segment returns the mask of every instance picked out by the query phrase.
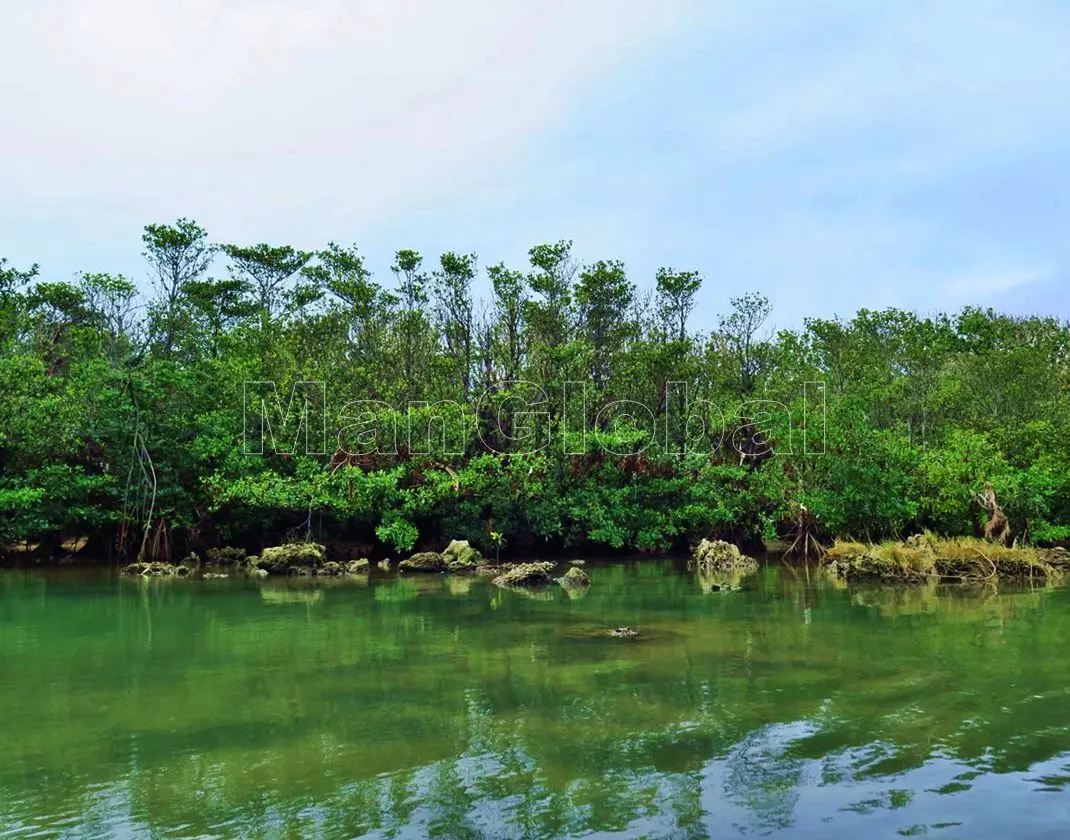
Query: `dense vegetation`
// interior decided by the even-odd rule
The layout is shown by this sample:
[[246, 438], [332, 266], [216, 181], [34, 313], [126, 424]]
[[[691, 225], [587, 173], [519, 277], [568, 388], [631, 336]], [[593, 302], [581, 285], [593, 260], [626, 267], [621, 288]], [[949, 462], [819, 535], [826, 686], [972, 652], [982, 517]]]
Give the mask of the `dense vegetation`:
[[[757, 293], [738, 298], [716, 323], [695, 323], [692, 313], [701, 278], [694, 272], [660, 269], [649, 288], [637, 285], [617, 260], [579, 264], [568, 241], [533, 247], [529, 265], [487, 267], [487, 299], [474, 296], [480, 273], [475, 254], [446, 253], [431, 266], [416, 250], [397, 251], [390, 284], [376, 281], [357, 250], [332, 244], [314, 254], [285, 246], [214, 245], [200, 224], [182, 220], [144, 229], [144, 253], [154, 284], [147, 300], [128, 277], [88, 272], [66, 282], [0, 263], [0, 543], [39, 543], [46, 552], [67, 536], [90, 535], [100, 552], [145, 550], [163, 556], [209, 543], [264, 544], [287, 536], [363, 541], [399, 553], [456, 536], [493, 551], [496, 534], [511, 551], [539, 546], [663, 551], [709, 534], [750, 541], [788, 532], [805, 505], [823, 534], [876, 540], [926, 528], [945, 534], [975, 534], [983, 514], [973, 495], [990, 480], [1018, 538], [1045, 543], [1070, 535], [1070, 326], [1050, 318], [1016, 318], [971, 308], [956, 315], [861, 311], [849, 320], [808, 319], [800, 329], [769, 334], [770, 303]], [[258, 452], [263, 396], [271, 434]]]

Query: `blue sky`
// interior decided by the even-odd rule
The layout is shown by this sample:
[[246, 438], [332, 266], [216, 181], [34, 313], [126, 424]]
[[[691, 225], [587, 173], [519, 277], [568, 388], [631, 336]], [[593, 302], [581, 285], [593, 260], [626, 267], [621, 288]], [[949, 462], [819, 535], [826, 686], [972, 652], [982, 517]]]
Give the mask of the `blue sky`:
[[66, 280], [77, 269], [119, 271], [144, 281], [138, 246], [141, 225], [182, 215], [200, 219], [217, 240], [320, 246], [328, 240], [359, 244], [384, 283], [393, 249], [414, 246], [430, 257], [446, 249], [478, 252], [483, 263], [522, 263], [528, 246], [570, 237], [581, 259], [623, 258], [637, 283], [648, 284], [659, 265], [701, 270], [706, 279], [695, 325], [708, 328], [733, 294], [759, 289], [773, 300], [777, 323], [893, 305], [929, 311], [978, 303], [1021, 313], [1070, 314], [1070, 5], [1061, 0], [860, 3], [856, 0], [715, 2], [711, 0], [427, 3], [420, 0], [189, 0], [45, 0], [33, 5], [0, 0], [0, 49], [20, 71], [0, 78], [7, 127], [0, 134], [0, 253], [17, 263], [40, 262], [47, 277]]

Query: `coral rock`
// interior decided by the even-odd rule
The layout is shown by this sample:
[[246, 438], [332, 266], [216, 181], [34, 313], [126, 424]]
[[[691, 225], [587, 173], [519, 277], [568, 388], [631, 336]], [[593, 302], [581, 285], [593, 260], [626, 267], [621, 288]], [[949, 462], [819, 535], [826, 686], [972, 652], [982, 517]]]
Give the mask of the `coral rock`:
[[399, 565], [399, 569], [407, 571], [436, 572], [443, 572], [448, 571], [448, 565], [443, 555], [436, 552], [419, 552], [404, 560]]
[[558, 583], [564, 587], [569, 588], [586, 587], [590, 585], [590, 577], [581, 569], [574, 566], [568, 570], [564, 576], [557, 579]]
[[473, 570], [484, 563], [484, 559], [480, 552], [472, 547], [468, 541], [453, 540], [442, 554], [449, 571], [468, 571]]
[[758, 563], [752, 558], [742, 554], [734, 544], [718, 540], [712, 541], [703, 539], [695, 549], [692, 558], [691, 567], [698, 570], [706, 571], [723, 570], [721, 571], [733, 570], [750, 572], [758, 570]]
[[538, 586], [550, 584], [552, 580], [550, 573], [554, 566], [552, 562], [518, 564], [511, 567], [492, 580], [494, 584], [501, 587], [526, 586]]

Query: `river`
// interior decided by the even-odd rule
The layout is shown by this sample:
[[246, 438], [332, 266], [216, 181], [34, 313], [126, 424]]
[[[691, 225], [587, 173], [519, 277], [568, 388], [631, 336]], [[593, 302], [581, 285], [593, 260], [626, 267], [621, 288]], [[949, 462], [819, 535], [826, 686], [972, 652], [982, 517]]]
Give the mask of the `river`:
[[[806, 569], [767, 565], [738, 591], [716, 592], [672, 561], [588, 563], [593, 584], [585, 595], [557, 589], [533, 594], [498, 589], [481, 580], [419, 575], [348, 580], [130, 580], [95, 570], [0, 572], [0, 837], [548, 837], [1039, 838], [1070, 837], [1070, 589], [850, 588]], [[604, 631], [623, 625], [640, 632], [637, 639], [609, 638]]]

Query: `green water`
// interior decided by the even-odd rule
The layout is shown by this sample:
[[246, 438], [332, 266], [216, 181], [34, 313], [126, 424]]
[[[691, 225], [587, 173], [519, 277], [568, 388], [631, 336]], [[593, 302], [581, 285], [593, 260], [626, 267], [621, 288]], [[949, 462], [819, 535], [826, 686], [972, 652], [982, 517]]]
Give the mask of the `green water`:
[[[573, 598], [558, 588], [540, 600], [468, 580], [422, 577], [345, 582], [139, 581], [78, 572], [0, 573], [0, 837], [425, 837], [846, 837], [1033, 838], [1070, 836], [1070, 590], [846, 589], [798, 570], [766, 567], [742, 592], [704, 594], [698, 581], [667, 562], [588, 567], [594, 582], [587, 597]], [[634, 642], [601, 637], [601, 630], [630, 624], [646, 636]]]

